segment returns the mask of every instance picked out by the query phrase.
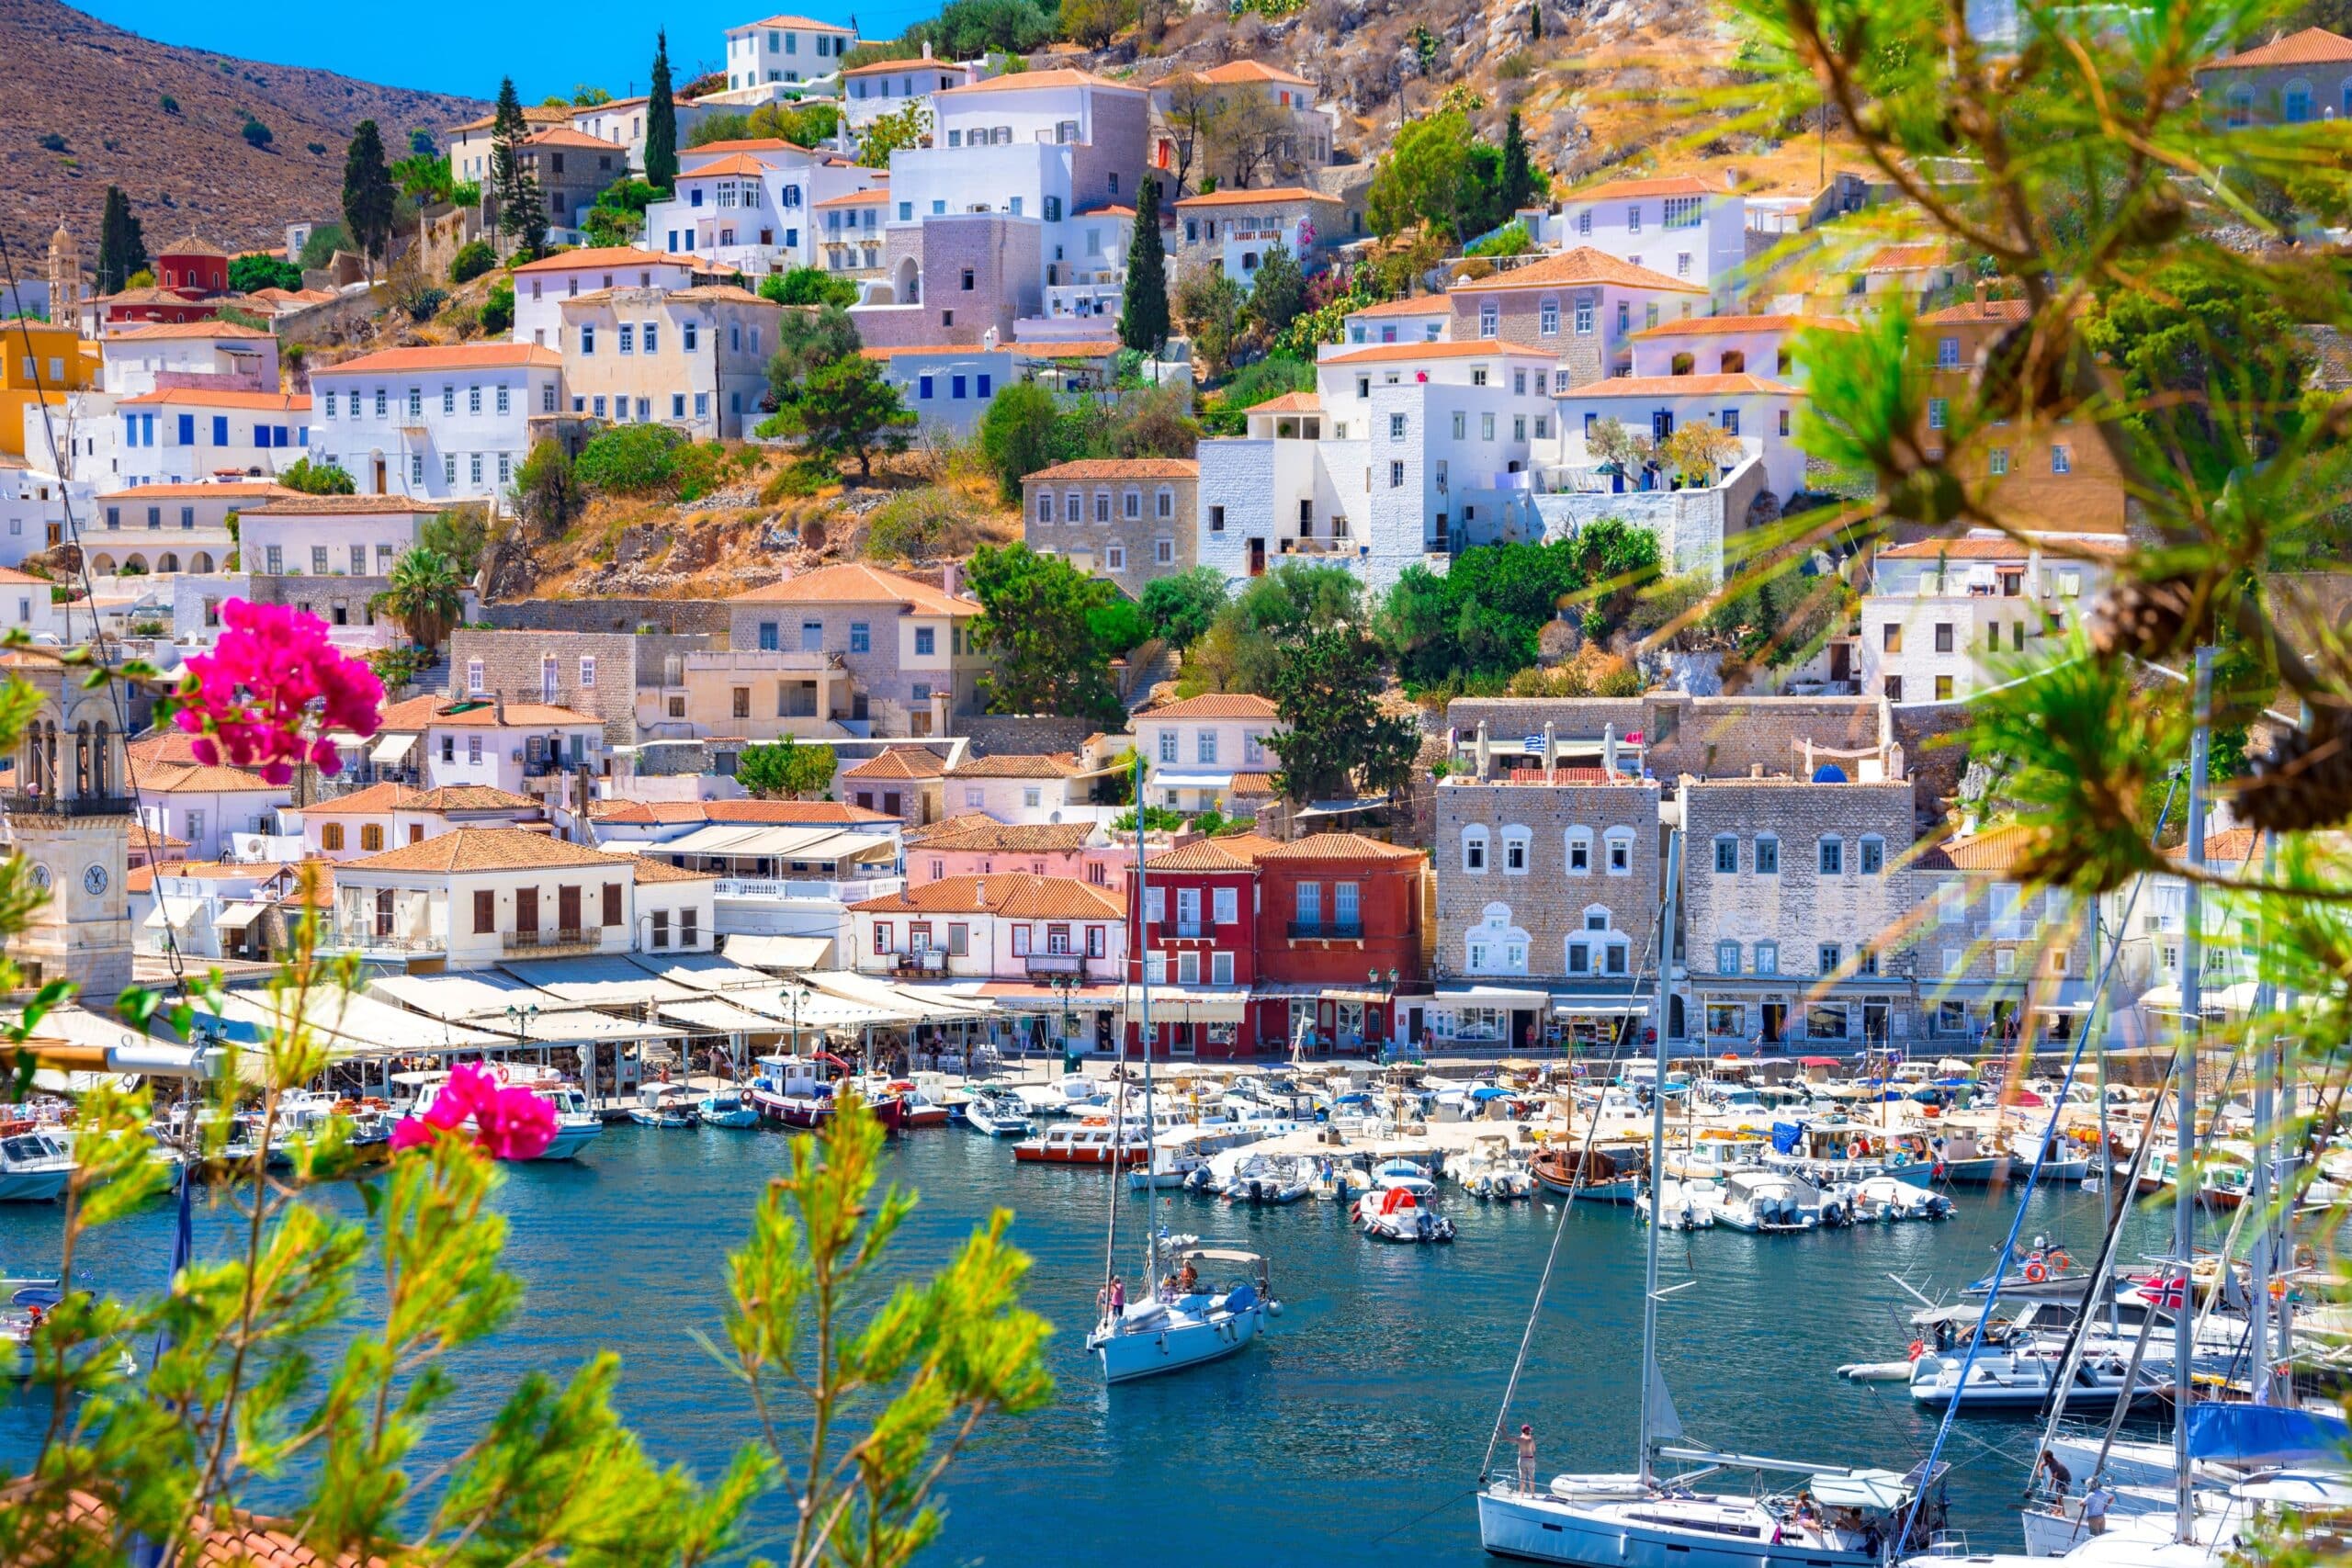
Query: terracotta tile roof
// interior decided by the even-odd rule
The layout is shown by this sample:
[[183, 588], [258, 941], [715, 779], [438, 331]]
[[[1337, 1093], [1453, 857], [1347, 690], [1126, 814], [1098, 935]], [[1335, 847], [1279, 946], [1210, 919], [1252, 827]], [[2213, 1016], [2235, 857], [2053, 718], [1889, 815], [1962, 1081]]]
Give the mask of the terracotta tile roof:
[[908, 829], [903, 837], [910, 848], [930, 843], [939, 837], [982, 829], [999, 828], [1006, 825], [984, 812], [971, 811], [950, 816], [937, 822]]
[[141, 407], [188, 405], [210, 408], [231, 408], [277, 412], [309, 412], [312, 401], [307, 395], [191, 389], [164, 389], [120, 400], [119, 407]]
[[954, 779], [1008, 778], [1066, 779], [1079, 772], [1074, 754], [1004, 754], [984, 757], [970, 757], [948, 771], [945, 776]]
[[403, 804], [415, 793], [408, 785], [396, 782], [383, 782], [302, 807], [305, 817], [313, 814], [323, 816], [367, 815], [388, 812]]
[[1888, 547], [1876, 552], [1881, 559], [2025, 560], [2036, 547], [2050, 554], [2064, 556], [2081, 554], [2120, 555], [2129, 546], [2111, 536], [2091, 536], [2052, 534], [2031, 535], [2028, 543], [2003, 536], [1973, 533], [1953, 538], [1933, 538]]
[[[568, 123], [576, 110], [572, 106], [531, 105], [523, 107], [523, 117], [526, 124]], [[496, 118], [492, 116], [485, 116], [452, 128], [456, 131], [488, 130], [494, 127]]]
[[136, 790], [140, 795], [188, 793], [193, 794], [252, 792], [289, 793], [288, 786], [268, 784], [255, 772], [222, 765], [192, 764], [185, 767], [152, 764], [137, 768]]
[[1638, 338], [1698, 335], [1809, 329], [1849, 333], [1861, 331], [1860, 324], [1846, 318], [1831, 316], [1812, 317], [1782, 314], [1766, 314], [1684, 318], [1637, 330], [1630, 335]]
[[780, 302], [768, 299], [738, 285], [721, 284], [707, 284], [673, 290], [667, 297], [672, 299], [720, 302], [752, 306], [778, 310], [784, 309]]
[[132, 828], [133, 848], [152, 852], [183, 850], [192, 847], [191, 842], [162, 831], [141, 819], [134, 822]]
[[1949, 839], [1940, 845], [1922, 852], [1915, 863], [1921, 869], [1982, 872], [2007, 872], [2039, 839], [2041, 829], [2013, 822], [1996, 826], [1968, 837]]
[[683, 180], [707, 177], [734, 176], [762, 177], [767, 171], [766, 166], [749, 154], [740, 152], [724, 156], [681, 172], [678, 177]]
[[1451, 300], [1443, 295], [1428, 294], [1382, 301], [1348, 313], [1347, 320], [1398, 316], [1451, 315]]
[[1137, 720], [1193, 719], [1270, 719], [1277, 716], [1277, 705], [1270, 699], [1252, 694], [1206, 694], [1136, 714]]
[[806, 153], [811, 150], [780, 138], [741, 138], [710, 141], [690, 148], [680, 149], [678, 155], [683, 162], [741, 152], [767, 152], [785, 151]]
[[274, 334], [267, 331], [226, 321], [207, 321], [152, 324], [110, 334], [108, 344], [175, 340], [212, 341], [236, 339], [262, 341], [271, 339]]
[[1139, 93], [1145, 90], [1088, 71], [1072, 68], [1053, 68], [1002, 75], [945, 90], [939, 96], [997, 92], [1082, 87]]
[[0, 568], [0, 583], [14, 585], [37, 584], [47, 586], [51, 580], [31, 574], [14, 568]]
[[437, 515], [439, 509], [434, 502], [414, 501], [403, 496], [342, 494], [313, 495], [296, 492], [266, 502], [262, 506], [244, 508], [240, 515], [244, 518], [290, 516], [348, 516]]
[[[2203, 859], [2208, 867], [2233, 867], [2249, 864], [2260, 848], [2260, 832], [2255, 829], [2239, 827], [2209, 833], [2203, 846]], [[2167, 857], [2185, 863], [2188, 856], [2186, 842], [2166, 850]]]
[[[389, 705], [384, 712], [381, 728], [390, 731], [410, 731], [444, 727], [499, 728], [498, 704], [487, 697], [451, 700], [428, 694]], [[565, 707], [535, 703], [509, 703], [504, 705], [504, 728], [552, 726], [603, 725], [603, 719]]]
[[553, 254], [513, 268], [515, 274], [582, 270], [605, 266], [646, 265], [700, 265], [696, 258], [648, 251], [630, 245], [605, 247], [588, 247]]
[[1147, 859], [1148, 871], [1202, 872], [1251, 870], [1258, 859], [1278, 846], [1275, 840], [1248, 831], [1193, 841]]
[[1197, 460], [1159, 457], [1083, 459], [1066, 462], [1025, 475], [1023, 480], [1074, 480], [1138, 479], [1196, 479], [1200, 470]]
[[1487, 292], [1582, 285], [1606, 285], [1703, 295], [1708, 291], [1702, 286], [1668, 276], [1610, 255], [1591, 246], [1579, 246], [1484, 278], [1457, 282], [1452, 287], [1454, 292]]
[[850, 905], [851, 911], [872, 914], [987, 913], [1015, 919], [1124, 919], [1125, 900], [1105, 889], [1074, 878], [1040, 876], [1020, 873], [945, 878], [899, 893]]
[[1618, 180], [1568, 193], [1562, 198], [1564, 206], [1597, 200], [1652, 197], [1724, 194], [1724, 187], [1692, 175]]
[[1119, 217], [1132, 219], [1137, 214], [1132, 207], [1117, 203], [1105, 203], [1075, 209], [1070, 216], [1076, 219], [1102, 216]]
[[639, 856], [636, 871], [636, 882], [639, 886], [650, 884], [717, 880], [719, 874], [679, 867], [650, 856], [658, 852], [658, 847], [649, 846], [647, 854]]
[[637, 864], [638, 856], [610, 854], [515, 827], [458, 829], [344, 864], [350, 871], [412, 871], [447, 874], [562, 868], [624, 869]]
[[982, 818], [979, 823], [947, 831], [927, 830], [920, 841], [910, 840], [910, 848], [936, 852], [1043, 852], [1075, 853], [1084, 849], [1094, 829], [1090, 823], [1011, 824]]
[[2352, 62], [2352, 39], [2322, 28], [2311, 27], [2199, 68], [2204, 71], [2260, 68], [2277, 66], [2335, 64]]
[[1246, 414], [1320, 413], [1324, 405], [1318, 395], [1307, 392], [1292, 392], [1279, 396], [1242, 411]]
[[1770, 378], [1743, 372], [1730, 374], [1605, 378], [1557, 394], [1559, 398], [1585, 400], [1619, 397], [1762, 395], [1805, 397], [1802, 389]]
[[887, 205], [889, 198], [889, 192], [887, 186], [854, 192], [821, 200], [809, 204], [815, 209], [867, 205]]
[[799, 603], [901, 604], [921, 614], [936, 615], [976, 616], [983, 612], [976, 601], [947, 596], [941, 589], [908, 577], [863, 564], [847, 564], [812, 570], [730, 597], [729, 604]]
[[709, 822], [748, 824], [865, 825], [897, 823], [898, 818], [845, 803], [745, 799], [667, 802], [632, 802], [606, 803], [609, 808], [592, 813], [596, 821], [632, 825], [665, 825]]
[[730, 29], [730, 32], [746, 30], [752, 28], [774, 28], [855, 36], [851, 28], [795, 15], [779, 15]]
[[273, 873], [275, 867], [266, 863], [209, 861], [179, 861], [164, 863], [142, 869], [154, 875], [180, 878], [222, 880], [260, 879]]
[[255, 498], [271, 501], [288, 499], [301, 493], [268, 481], [250, 480], [216, 483], [165, 483], [100, 493], [99, 501], [141, 498], [153, 500], [216, 499], [235, 500]]
[[1014, 345], [1001, 344], [992, 350], [981, 344], [901, 344], [862, 347], [860, 353], [863, 357], [878, 361], [888, 361], [903, 356], [910, 358], [932, 357], [968, 358], [999, 354], [1012, 354]]
[[1988, 324], [2023, 321], [2030, 314], [2030, 308], [2027, 301], [2020, 299], [1973, 299], [1928, 313], [1919, 318], [1921, 324], [1933, 325]]
[[128, 741], [125, 749], [135, 766], [169, 765], [186, 766], [196, 765], [193, 751], [194, 737], [174, 727], [141, 735]]
[[1178, 209], [1250, 206], [1302, 202], [1327, 204], [1335, 207], [1345, 206], [1340, 198], [1299, 186], [1249, 189], [1222, 189], [1210, 193], [1183, 197], [1171, 205]]
[[1084, 340], [1080, 341], [1017, 343], [1009, 345], [1018, 355], [1032, 359], [1108, 359], [1122, 352], [1123, 345], [1117, 340]]
[[892, 747], [844, 771], [843, 779], [925, 780], [944, 777], [946, 771], [944, 763], [936, 754], [924, 747]]
[[191, 233], [174, 243], [158, 248], [155, 254], [159, 260], [183, 256], [213, 257], [227, 259], [228, 253]]
[[423, 345], [380, 350], [332, 365], [312, 367], [311, 374], [379, 373], [518, 367], [560, 368], [562, 362], [560, 353], [542, 345], [507, 342], [482, 342], [443, 345]]
[[1860, 270], [1868, 273], [1911, 271], [1948, 265], [1951, 252], [1939, 242], [1888, 244], [1880, 248], [1865, 261]]
[[474, 811], [543, 809], [541, 801], [487, 785], [463, 784], [440, 787], [410, 795], [396, 802], [398, 809], [435, 814]]
[[615, 151], [619, 144], [602, 140], [566, 126], [551, 126], [527, 134], [518, 145], [523, 146]]
[[1420, 850], [1389, 843], [1351, 832], [1323, 832], [1280, 843], [1259, 853], [1261, 860], [1344, 860], [1396, 862], [1423, 859]]
[[1264, 773], [1245, 773], [1233, 774], [1227, 793], [1232, 796], [1257, 795], [1272, 796], [1279, 793], [1274, 783], [1274, 775]]
[[1275, 83], [1313, 86], [1308, 79], [1297, 73], [1249, 60], [1237, 60], [1199, 73], [1200, 80], [1217, 85], [1246, 83]]
[[1492, 339], [1465, 341], [1385, 344], [1356, 349], [1326, 357], [1319, 365], [1408, 364], [1421, 361], [1505, 356], [1553, 360], [1558, 356], [1552, 352]]

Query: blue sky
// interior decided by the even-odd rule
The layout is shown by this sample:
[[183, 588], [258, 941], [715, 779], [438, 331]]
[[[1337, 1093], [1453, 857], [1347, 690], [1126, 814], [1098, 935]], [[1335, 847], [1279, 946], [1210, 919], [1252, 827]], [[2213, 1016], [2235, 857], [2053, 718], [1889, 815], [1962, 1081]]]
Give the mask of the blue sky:
[[71, 0], [103, 20], [161, 41], [275, 63], [319, 67], [388, 85], [492, 97], [502, 75], [513, 74], [526, 103], [591, 82], [618, 96], [645, 91], [657, 28], [668, 28], [673, 71], [679, 82], [722, 64], [725, 28], [774, 14], [802, 14], [847, 24], [854, 16], [863, 37], [893, 38], [911, 21], [937, 13], [938, 0], [815, 0], [805, 6], [795, 0], [681, 0], [658, 7], [635, 6], [625, 0], [580, 0], [554, 11], [509, 0], [409, 0], [395, 10], [298, 6], [288, 27], [255, 28], [251, 13], [154, 0]]

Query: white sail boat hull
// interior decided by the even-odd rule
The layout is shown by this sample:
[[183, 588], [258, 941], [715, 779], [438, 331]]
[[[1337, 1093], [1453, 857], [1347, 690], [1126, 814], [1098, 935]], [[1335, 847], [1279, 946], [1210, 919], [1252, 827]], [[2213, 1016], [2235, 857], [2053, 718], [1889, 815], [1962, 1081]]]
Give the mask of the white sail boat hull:
[[1157, 1327], [1129, 1327], [1114, 1333], [1096, 1332], [1088, 1342], [1102, 1362], [1106, 1384], [1133, 1382], [1207, 1363], [1236, 1354], [1253, 1341], [1261, 1326], [1267, 1305], [1260, 1301], [1236, 1314], [1214, 1310], [1204, 1315], [1170, 1322]]
[[[1664, 1527], [1642, 1517], [1660, 1506], [1654, 1500], [1637, 1497], [1622, 1500], [1570, 1500], [1544, 1494], [1528, 1495], [1499, 1484], [1479, 1494], [1480, 1541], [1488, 1553], [1528, 1561], [1581, 1564], [1588, 1568], [1862, 1568], [1876, 1562], [1871, 1556], [1793, 1539], [1775, 1544], [1769, 1529], [1758, 1524], [1751, 1534]], [[1637, 1478], [1622, 1478], [1638, 1487]]]

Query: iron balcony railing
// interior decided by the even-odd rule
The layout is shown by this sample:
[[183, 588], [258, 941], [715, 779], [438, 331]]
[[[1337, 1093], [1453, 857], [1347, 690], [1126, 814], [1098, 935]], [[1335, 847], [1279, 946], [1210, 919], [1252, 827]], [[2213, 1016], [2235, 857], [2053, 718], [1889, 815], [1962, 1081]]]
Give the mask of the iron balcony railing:
[[1295, 920], [1288, 922], [1288, 935], [1293, 940], [1358, 940], [1363, 937], [1364, 931], [1362, 920]]

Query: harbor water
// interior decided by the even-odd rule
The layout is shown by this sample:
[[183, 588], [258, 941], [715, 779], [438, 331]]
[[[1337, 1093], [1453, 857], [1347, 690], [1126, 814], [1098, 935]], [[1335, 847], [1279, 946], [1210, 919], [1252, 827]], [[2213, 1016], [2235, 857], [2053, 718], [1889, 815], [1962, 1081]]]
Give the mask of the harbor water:
[[[1014, 1210], [1013, 1239], [1035, 1259], [1024, 1299], [1057, 1325], [1049, 1355], [1058, 1391], [1046, 1412], [996, 1424], [951, 1474], [940, 1563], [1049, 1564], [1109, 1551], [1127, 1568], [1228, 1562], [1417, 1566], [1482, 1562], [1471, 1494], [1547, 1250], [1565, 1223], [1547, 1300], [1510, 1419], [1534, 1423], [1543, 1471], [1632, 1469], [1644, 1233], [1630, 1211], [1544, 1201], [1487, 1206], [1444, 1188], [1461, 1235], [1452, 1247], [1383, 1246], [1351, 1230], [1340, 1204], [1250, 1209], [1180, 1192], [1159, 1195], [1162, 1224], [1267, 1253], [1284, 1314], [1239, 1358], [1106, 1393], [1081, 1346], [1101, 1280], [1107, 1179], [1102, 1172], [1014, 1164], [1007, 1144], [944, 1128], [896, 1140], [892, 1173], [922, 1198], [892, 1258], [906, 1274], [934, 1267], [992, 1206]], [[652, 1454], [713, 1477], [753, 1429], [746, 1400], [694, 1337], [721, 1325], [725, 1254], [743, 1237], [762, 1184], [786, 1162], [788, 1139], [774, 1132], [654, 1131], [610, 1126], [580, 1161], [513, 1166], [500, 1201], [512, 1223], [508, 1261], [529, 1292], [504, 1331], [462, 1361], [458, 1394], [435, 1430], [447, 1444], [472, 1431], [525, 1369], [567, 1370], [605, 1347], [625, 1357], [621, 1404]], [[2016, 1209], [2013, 1194], [1960, 1191], [1952, 1221], [1772, 1237], [1721, 1229], [1664, 1237], [1661, 1262], [1661, 1363], [1692, 1441], [1781, 1458], [1906, 1468], [1924, 1455], [1936, 1424], [1898, 1385], [1842, 1382], [1839, 1363], [1900, 1358], [1914, 1302], [1889, 1275], [1945, 1301], [1989, 1269]], [[2024, 1417], [1968, 1416], [1948, 1444], [1952, 1522], [1977, 1550], [2018, 1550], [2014, 1508], [2031, 1459], [2034, 1425]], [[82, 1280], [129, 1293], [160, 1288], [168, 1270], [172, 1213], [160, 1203], [85, 1243]], [[0, 1264], [18, 1274], [53, 1268], [60, 1211], [51, 1205], [0, 1206]], [[2023, 1235], [2047, 1234], [2086, 1260], [2098, 1246], [2099, 1198], [2068, 1190], [2036, 1196]], [[22, 1465], [48, 1419], [45, 1403], [21, 1395], [0, 1408], [0, 1463]], [[2169, 1210], [2145, 1205], [2127, 1222], [2127, 1261], [2162, 1247]], [[1141, 1199], [1122, 1190], [1122, 1272], [1139, 1274]], [[198, 1246], [226, 1239], [227, 1214], [201, 1219]], [[321, 1201], [357, 1211], [356, 1193], [334, 1189]], [[789, 1507], [775, 1499], [765, 1521], [781, 1530]]]

